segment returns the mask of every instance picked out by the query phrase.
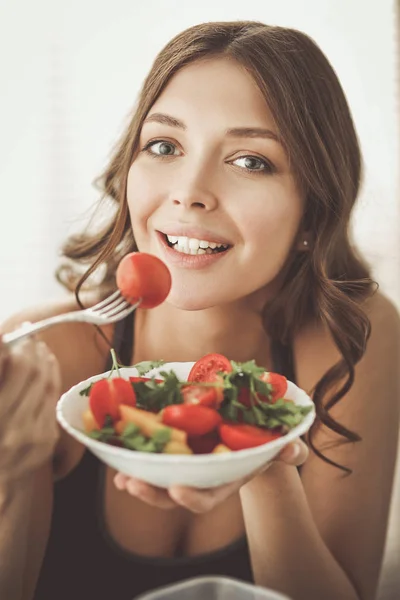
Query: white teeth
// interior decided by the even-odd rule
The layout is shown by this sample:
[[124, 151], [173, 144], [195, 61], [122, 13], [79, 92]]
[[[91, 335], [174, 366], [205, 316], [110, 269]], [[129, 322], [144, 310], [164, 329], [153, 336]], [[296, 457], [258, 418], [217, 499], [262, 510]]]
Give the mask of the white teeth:
[[189, 250], [189, 238], [185, 237], [178, 237], [177, 241], [178, 247], [185, 250]]
[[209, 248], [205, 250], [200, 248], [196, 250], [197, 249], [191, 249], [177, 245], [175, 245], [174, 248], [176, 251], [187, 254], [194, 255], [211, 254], [212, 250]]
[[200, 241], [196, 239], [191, 238], [190, 240], [189, 238], [189, 248], [196, 251], [199, 249], [200, 245]]
[[220, 244], [213, 242], [209, 242], [205, 240], [199, 240], [195, 238], [190, 238], [183, 236], [166, 235], [168, 241], [173, 245], [175, 250], [188, 254], [209, 254], [217, 248], [228, 248], [228, 244]]

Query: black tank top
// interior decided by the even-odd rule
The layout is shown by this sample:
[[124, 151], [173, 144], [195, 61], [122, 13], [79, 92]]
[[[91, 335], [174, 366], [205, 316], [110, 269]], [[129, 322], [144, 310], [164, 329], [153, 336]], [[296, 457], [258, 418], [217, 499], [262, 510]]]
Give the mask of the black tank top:
[[[229, 576], [253, 583], [253, 577], [246, 535], [222, 550], [193, 557], [163, 558], [149, 558], [129, 553], [117, 545], [106, 532], [103, 508], [105, 475], [106, 466], [87, 450], [82, 459], [72, 472], [54, 485], [54, 500], [50, 535], [35, 594], [33, 600], [132, 600], [138, 595], [155, 588], [193, 577], [204, 575]], [[118, 323], [115, 329], [113, 344], [122, 364], [130, 365], [133, 345], [133, 314], [124, 321]], [[273, 343], [271, 349], [274, 371], [282, 374], [295, 383], [295, 377], [291, 347]], [[108, 363], [105, 370], [111, 368]]]

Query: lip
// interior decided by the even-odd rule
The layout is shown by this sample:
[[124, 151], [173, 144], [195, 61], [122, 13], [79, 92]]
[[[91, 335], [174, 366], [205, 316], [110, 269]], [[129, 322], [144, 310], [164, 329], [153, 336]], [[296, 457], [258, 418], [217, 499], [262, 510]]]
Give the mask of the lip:
[[158, 230], [161, 234], [167, 235], [192, 238], [207, 241], [213, 243], [221, 244], [225, 244], [231, 246], [234, 244], [226, 238], [214, 233], [211, 231], [205, 228], [194, 226], [187, 226], [176, 224], [177, 225], [166, 226]]
[[168, 246], [164, 234], [157, 230], [157, 238], [166, 263], [169, 264], [188, 269], [202, 269], [211, 266], [225, 257], [229, 253], [230, 248], [222, 252], [212, 254], [192, 255], [179, 252]]

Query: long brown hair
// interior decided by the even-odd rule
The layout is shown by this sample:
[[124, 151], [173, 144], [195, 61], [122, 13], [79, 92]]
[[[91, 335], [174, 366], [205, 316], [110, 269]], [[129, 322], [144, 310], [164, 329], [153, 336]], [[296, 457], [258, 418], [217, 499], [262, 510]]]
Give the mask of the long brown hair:
[[[141, 127], [149, 111], [173, 75], [185, 65], [206, 58], [222, 56], [235, 60], [251, 74], [265, 98], [274, 118], [287, 152], [293, 172], [306, 197], [306, 206], [302, 228], [312, 232], [311, 252], [291, 252], [283, 272], [283, 285], [274, 299], [265, 309], [265, 325], [271, 337], [289, 344], [299, 329], [313, 318], [327, 326], [342, 357], [318, 382], [312, 393], [318, 416], [308, 436], [309, 445], [324, 460], [347, 471], [323, 455], [314, 445], [313, 438], [318, 427], [322, 424], [339, 434], [343, 441], [359, 441], [359, 436], [333, 420], [329, 411], [346, 394], [353, 384], [355, 366], [364, 354], [371, 324], [361, 307], [361, 301], [373, 292], [373, 284], [368, 270], [351, 246], [348, 231], [350, 215], [359, 190], [361, 174], [361, 158], [359, 145], [348, 105], [337, 76], [323, 53], [307, 35], [296, 30], [246, 21], [206, 23], [189, 28], [172, 39], [157, 57], [140, 93], [138, 104], [106, 170], [97, 182], [102, 192], [103, 202], [112, 200], [115, 210], [103, 229], [72, 236], [62, 250], [69, 262], [60, 267], [57, 278], [70, 290], [74, 290], [79, 302], [79, 291], [86, 280], [101, 265], [103, 269], [102, 289], [106, 295], [115, 285], [115, 268], [123, 254], [136, 249], [130, 225], [126, 197], [127, 175], [137, 151]], [[85, 273], [79, 273], [79, 266], [89, 265]]]

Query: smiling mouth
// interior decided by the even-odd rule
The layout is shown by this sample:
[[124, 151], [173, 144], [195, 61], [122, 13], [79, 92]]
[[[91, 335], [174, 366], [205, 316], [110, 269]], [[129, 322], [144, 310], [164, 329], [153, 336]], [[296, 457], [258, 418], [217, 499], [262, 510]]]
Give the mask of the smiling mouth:
[[166, 244], [171, 248], [178, 252], [191, 255], [220, 254], [228, 250], [233, 246], [226, 244], [221, 244], [213, 242], [180, 236], [167, 235], [160, 232], [163, 237]]

